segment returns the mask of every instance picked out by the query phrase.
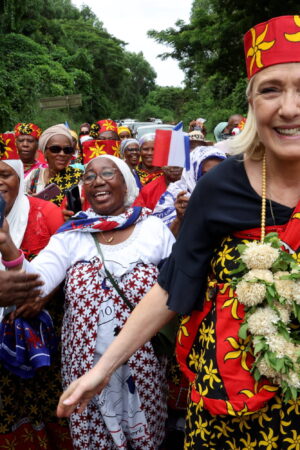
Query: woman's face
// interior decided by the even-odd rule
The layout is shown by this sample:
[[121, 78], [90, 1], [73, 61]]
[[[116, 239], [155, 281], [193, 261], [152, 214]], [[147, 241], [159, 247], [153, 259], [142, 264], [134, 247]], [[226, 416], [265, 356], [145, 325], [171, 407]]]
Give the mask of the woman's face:
[[5, 201], [6, 202], [5, 213], [6, 217], [10, 211], [17, 197], [19, 191], [19, 187], [20, 181], [18, 176], [14, 169], [7, 164], [0, 160], [0, 193]]
[[130, 132], [129, 132], [125, 130], [126, 131], [124, 131], [120, 133], [119, 132], [119, 137], [121, 141], [125, 139], [127, 139], [131, 138], [131, 136]]
[[38, 140], [32, 136], [30, 135], [21, 135], [16, 138], [16, 146], [21, 160], [24, 164], [28, 164], [33, 163], [35, 159], [35, 155], [38, 148]]
[[[107, 158], [99, 158], [91, 161], [86, 168], [85, 175], [92, 174], [97, 175], [96, 179], [90, 184], [84, 184], [84, 188], [86, 193], [87, 198], [96, 213], [102, 215], [119, 215], [125, 211], [125, 207], [124, 205], [127, 188], [122, 174], [113, 161]], [[104, 180], [101, 176], [101, 174], [104, 169], [114, 169], [112, 178], [108, 180]]]
[[154, 150], [154, 141], [150, 141], [142, 144], [140, 152], [141, 160], [143, 164], [147, 169], [150, 169], [154, 166], [152, 165]]
[[279, 159], [300, 159], [300, 63], [290, 63], [275, 65], [267, 68], [256, 74], [253, 83], [250, 100], [256, 120], [258, 136], [269, 154]]
[[109, 131], [105, 131], [99, 134], [99, 139], [102, 140], [120, 140], [118, 134], [115, 132], [111, 130], [107, 130]]
[[[50, 138], [48, 142], [45, 151], [45, 158], [47, 161], [50, 169], [58, 172], [66, 168], [71, 160], [74, 153], [68, 154], [64, 154], [66, 153], [61, 149], [65, 148], [69, 148], [73, 146], [73, 143], [69, 141], [67, 137], [63, 135], [57, 135]], [[55, 153], [51, 152], [50, 147], [55, 147], [57, 146], [61, 147], [60, 153]], [[73, 151], [74, 152], [74, 148]]]
[[174, 166], [163, 166], [162, 169], [164, 173], [167, 180], [167, 183], [175, 182], [180, 179], [183, 169], [182, 167]]
[[83, 135], [89, 135], [89, 128], [84, 126], [80, 129], [80, 133], [78, 134]]
[[135, 167], [139, 163], [140, 155], [139, 145], [135, 143], [132, 143], [128, 145], [129, 146], [125, 149], [124, 154], [125, 160], [127, 164], [131, 167]]

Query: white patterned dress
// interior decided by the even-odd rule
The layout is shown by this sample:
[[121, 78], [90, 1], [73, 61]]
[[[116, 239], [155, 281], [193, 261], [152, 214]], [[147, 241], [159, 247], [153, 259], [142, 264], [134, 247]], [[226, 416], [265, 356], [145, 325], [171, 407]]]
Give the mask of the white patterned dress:
[[[65, 287], [66, 296], [65, 313], [62, 332], [62, 371], [64, 388], [92, 367], [122, 327], [131, 311], [107, 279], [91, 233], [74, 231], [59, 234], [52, 238], [47, 248], [31, 263], [25, 263], [27, 270], [40, 272], [45, 282], [45, 292], [51, 291], [64, 277], [67, 272]], [[156, 450], [162, 442], [164, 436], [166, 413], [166, 386], [164, 368], [155, 356], [151, 343], [148, 342], [114, 373], [109, 383], [100, 395], [95, 396], [83, 413], [73, 413], [70, 420], [71, 432], [75, 449], [100, 449], [104, 450], [127, 449], [128, 442], [135, 450]], [[125, 242], [115, 245], [101, 245], [106, 265], [132, 304], [136, 305], [157, 279], [157, 264], [170, 253], [174, 238], [164, 224], [156, 217], [149, 217], [136, 225], [132, 234]]]

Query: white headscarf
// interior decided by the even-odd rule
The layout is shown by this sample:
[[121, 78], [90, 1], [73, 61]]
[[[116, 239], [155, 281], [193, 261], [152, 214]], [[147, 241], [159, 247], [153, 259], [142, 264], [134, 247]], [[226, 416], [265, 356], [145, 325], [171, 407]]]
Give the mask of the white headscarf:
[[190, 155], [190, 170], [183, 169], [181, 179], [173, 183], [170, 183], [166, 191], [161, 196], [154, 209], [152, 214], [160, 218], [169, 226], [176, 216], [176, 211], [174, 203], [179, 192], [183, 191], [187, 191], [187, 197], [193, 192], [197, 182], [200, 178], [202, 176], [203, 164], [206, 160], [213, 158], [219, 159], [221, 160], [226, 159], [226, 154], [213, 146], [198, 146]]
[[[19, 248], [22, 242], [27, 226], [30, 207], [29, 201], [27, 197], [24, 193], [24, 174], [23, 163], [19, 160], [5, 160], [1, 162], [6, 164], [12, 168], [17, 174], [19, 178], [20, 182], [19, 187], [19, 191], [14, 203], [9, 213], [6, 218], [8, 222], [9, 226], [10, 234], [15, 245]], [[4, 313], [5, 308], [0, 308], [0, 321]], [[0, 259], [0, 271], [5, 269]]]
[[134, 201], [139, 193], [139, 190], [136, 184], [135, 178], [132, 174], [131, 170], [125, 162], [119, 158], [111, 155], [101, 155], [95, 158], [94, 158], [85, 165], [85, 171], [90, 163], [100, 158], [105, 158], [109, 159], [114, 162], [114, 163], [118, 168], [122, 174], [124, 178], [127, 189], [127, 193], [126, 194], [124, 203], [125, 207], [131, 206]]
[[10, 166], [17, 174], [19, 178], [20, 182], [19, 187], [19, 191], [14, 203], [9, 213], [6, 218], [9, 224], [10, 234], [15, 245], [19, 248], [23, 240], [27, 225], [30, 206], [29, 201], [27, 197], [24, 193], [24, 172], [23, 163], [19, 160], [4, 160], [2, 162]]

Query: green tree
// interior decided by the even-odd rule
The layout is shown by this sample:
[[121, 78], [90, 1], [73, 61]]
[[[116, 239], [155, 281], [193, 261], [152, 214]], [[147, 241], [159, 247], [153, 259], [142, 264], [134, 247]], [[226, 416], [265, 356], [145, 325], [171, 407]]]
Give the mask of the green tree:
[[198, 113], [212, 119], [207, 123], [212, 128], [217, 121], [226, 119], [231, 113], [246, 112], [246, 102], [243, 90], [246, 85], [245, 76], [245, 67], [243, 49], [243, 35], [252, 26], [276, 16], [290, 14], [298, 14], [300, 4], [294, 0], [281, 1], [275, 0], [264, 2], [257, 0], [242, 3], [238, 0], [194, 0], [189, 23], [178, 21], [175, 26], [161, 31], [150, 30], [148, 35], [158, 42], [169, 46], [170, 51], [163, 54], [162, 58], [170, 57], [179, 61], [180, 67], [185, 71], [185, 84], [192, 98], [190, 107], [186, 105], [192, 113], [196, 104], [198, 108]]
[[[18, 121], [40, 119], [47, 125], [58, 116], [63, 122], [67, 117], [70, 122], [92, 121], [107, 117], [118, 117], [126, 115], [133, 115], [144, 102], [148, 94], [155, 86], [155, 73], [141, 53], [137, 54], [127, 52], [125, 43], [117, 39], [106, 31], [102, 23], [86, 5], [80, 10], [71, 4], [70, 0], [3, 0], [0, 4], [0, 47], [3, 55], [8, 55], [7, 60], [0, 62], [0, 91], [3, 95], [0, 110], [0, 125], [2, 129], [10, 128]], [[47, 111], [41, 112], [38, 105], [38, 98], [45, 96], [68, 95], [73, 93], [82, 93], [83, 104], [80, 110], [60, 110], [55, 113]]]

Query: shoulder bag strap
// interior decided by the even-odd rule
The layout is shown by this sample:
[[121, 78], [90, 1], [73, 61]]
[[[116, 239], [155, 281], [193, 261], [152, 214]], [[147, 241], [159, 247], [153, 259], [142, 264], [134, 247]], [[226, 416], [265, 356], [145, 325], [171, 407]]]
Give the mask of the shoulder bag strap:
[[116, 280], [115, 280], [110, 272], [105, 265], [104, 260], [103, 254], [98, 240], [94, 233], [91, 233], [96, 245], [97, 249], [102, 261], [104, 269], [108, 279], [109, 279], [111, 283], [120, 296], [131, 311], [133, 311], [134, 308], [132, 304], [127, 298], [124, 293], [119, 286]]

